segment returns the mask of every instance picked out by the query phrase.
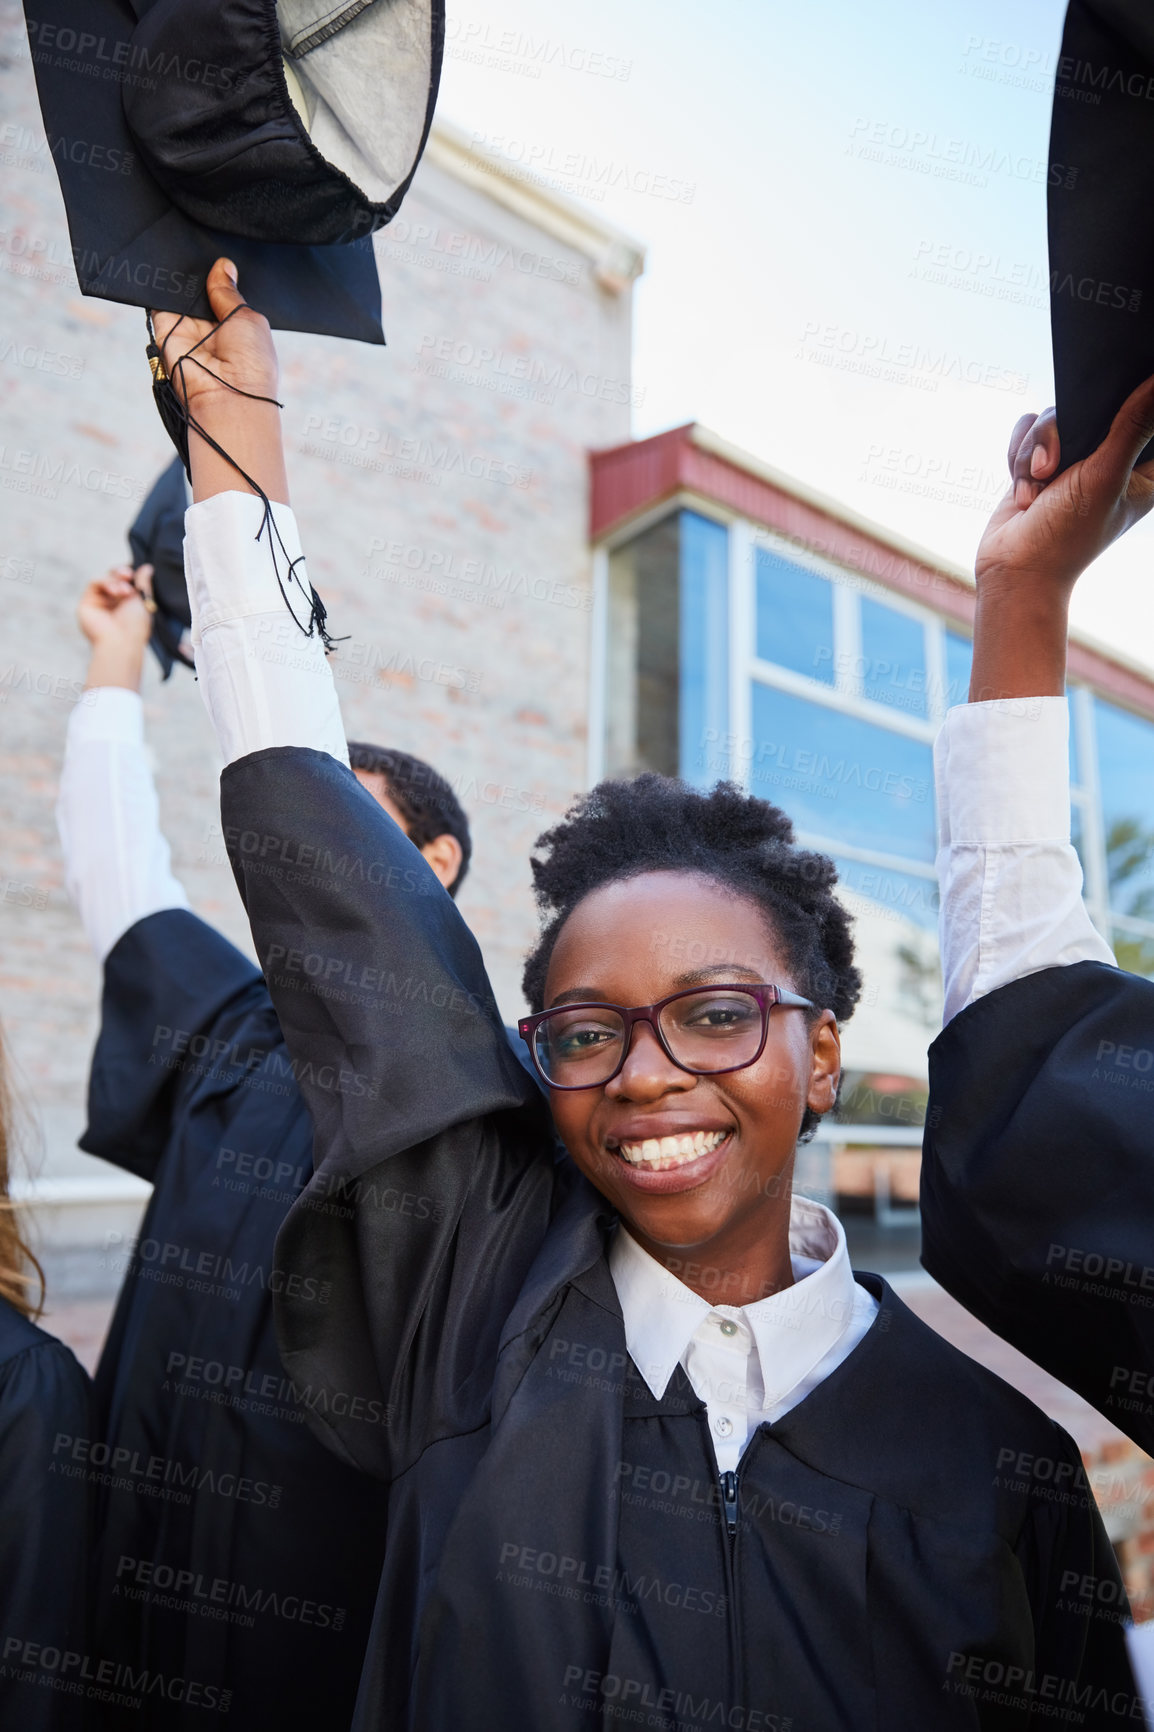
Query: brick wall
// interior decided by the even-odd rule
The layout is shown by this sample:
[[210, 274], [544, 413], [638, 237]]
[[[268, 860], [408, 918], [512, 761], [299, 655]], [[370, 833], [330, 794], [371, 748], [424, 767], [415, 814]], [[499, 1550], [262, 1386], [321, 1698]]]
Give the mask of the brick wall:
[[[289, 334], [280, 339], [291, 489], [315, 581], [343, 643], [334, 664], [348, 732], [425, 755], [456, 785], [475, 828], [475, 864], [460, 905], [482, 944], [506, 1015], [518, 1009], [520, 960], [535, 928], [526, 862], [532, 840], [584, 783], [590, 575], [586, 451], [629, 437], [630, 287], [603, 287], [589, 251], [490, 196], [482, 179], [452, 173], [442, 155], [424, 162], [399, 219], [378, 238], [388, 349]], [[66, 724], [87, 660], [72, 612], [83, 582], [125, 556], [124, 529], [170, 451], [150, 400], [143, 313], [78, 295], [59, 191], [40, 122], [20, 10], [13, 0], [0, 5], [0, 157], [3, 209], [0, 219], [0, 618], [0, 715], [3, 830], [0, 897], [4, 931], [0, 1008], [21, 1077], [44, 1122], [48, 1172], [103, 1171], [73, 1151], [96, 1020], [98, 973], [65, 895], [52, 811]], [[163, 688], [149, 667], [145, 692], [148, 735], [161, 779], [162, 821], [195, 909], [244, 946], [247, 929], [218, 838], [216, 752], [192, 678], [179, 668]]]

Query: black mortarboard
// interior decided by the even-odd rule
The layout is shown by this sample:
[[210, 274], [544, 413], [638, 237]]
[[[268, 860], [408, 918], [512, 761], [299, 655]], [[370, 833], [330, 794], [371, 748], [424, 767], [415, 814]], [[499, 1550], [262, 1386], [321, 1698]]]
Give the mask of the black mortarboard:
[[439, 81], [444, 27], [442, 0], [190, 0], [25, 0], [32, 58], [49, 143], [63, 192], [78, 279], [84, 294], [210, 319], [203, 281], [214, 259], [225, 254], [236, 262], [246, 298], [278, 327], [381, 343], [380, 294], [370, 234], [395, 216], [424, 147]]
[[[1051, 318], [1057, 411], [1063, 469], [1092, 452], [1103, 439], [1116, 412], [1133, 389], [1154, 372], [1154, 227], [1150, 213], [1150, 189], [1154, 182], [1154, 9], [1148, 0], [1070, 0], [1055, 80], [1048, 183]], [[1143, 455], [1154, 457], [1154, 442]]]
[[170, 676], [175, 660], [191, 666], [191, 657], [181, 640], [192, 625], [183, 558], [184, 516], [189, 501], [183, 465], [178, 457], [159, 476], [127, 534], [134, 566], [150, 563], [153, 567], [152, 590], [156, 607], [150, 644], [161, 665], [165, 680]]

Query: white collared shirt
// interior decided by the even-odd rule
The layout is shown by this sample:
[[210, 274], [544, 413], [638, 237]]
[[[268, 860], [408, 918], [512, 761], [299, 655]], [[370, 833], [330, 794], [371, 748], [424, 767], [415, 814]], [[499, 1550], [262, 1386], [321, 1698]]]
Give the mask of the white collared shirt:
[[974, 1000], [1012, 981], [1047, 968], [1090, 960], [1114, 964], [1114, 955], [1093, 924], [1082, 898], [1082, 868], [1071, 842], [1068, 754], [1069, 710], [1065, 698], [1043, 697], [967, 704], [950, 709], [934, 747], [939, 826], [940, 927], [946, 1022]]
[[878, 1300], [854, 1281], [842, 1226], [828, 1208], [797, 1194], [791, 1204], [790, 1249], [795, 1285], [740, 1308], [701, 1297], [643, 1249], [622, 1225], [617, 1230], [609, 1254], [610, 1271], [621, 1303], [628, 1352], [654, 1396], [661, 1399], [679, 1363], [705, 1406], [719, 1471], [735, 1470], [758, 1424], [777, 1420], [796, 1406], [850, 1355], [877, 1316]]

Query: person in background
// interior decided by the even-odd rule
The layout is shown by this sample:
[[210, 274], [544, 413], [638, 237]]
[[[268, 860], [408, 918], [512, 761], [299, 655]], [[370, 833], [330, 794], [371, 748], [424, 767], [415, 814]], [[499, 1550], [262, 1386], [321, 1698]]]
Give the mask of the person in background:
[[[97, 1374], [99, 1429], [60, 1425], [78, 1436], [65, 1454], [81, 1472], [95, 1438], [116, 1469], [101, 1488], [93, 1593], [94, 1644], [106, 1661], [180, 1683], [143, 1694], [134, 1712], [118, 1701], [106, 1709], [109, 1728], [185, 1729], [228, 1723], [285, 1732], [346, 1727], [351, 1716], [381, 1563], [385, 1522], [384, 1489], [316, 1443], [304, 1418], [311, 1405], [333, 1401], [368, 1431], [384, 1423], [380, 1410], [293, 1383], [277, 1355], [271, 1300], [288, 1278], [273, 1249], [282, 1218], [312, 1176], [313, 1128], [263, 980], [254, 965], [191, 910], [159, 827], [157, 798], [146, 754], [139, 687], [151, 620], [144, 598], [149, 572], [120, 568], [88, 586], [78, 608], [79, 625], [92, 646], [86, 697], [70, 717], [58, 808], [68, 887], [105, 974], [101, 1026], [92, 1068], [83, 1148], [149, 1181], [154, 1188], [135, 1247], [125, 1247], [125, 1278]], [[434, 877], [454, 894], [467, 870], [471, 845], [467, 821], [448, 783], [410, 755], [359, 744], [362, 782], [397, 825], [414, 834]], [[300, 864], [300, 874], [373, 871], [337, 847]], [[335, 1096], [369, 1086], [355, 1065], [310, 1079]], [[335, 1222], [352, 1221], [354, 1198], [335, 1186], [316, 1206]], [[328, 1304], [327, 1282], [317, 1279], [305, 1298], [321, 1314]], [[281, 963], [288, 973], [307, 964], [290, 953]]]
[[[44, 1297], [43, 1275], [25, 1239], [9, 1190], [16, 1118], [6, 1048], [0, 1034], [0, 1726], [24, 1732], [76, 1732], [87, 1723], [85, 1687], [78, 1679], [86, 1649], [85, 1606], [90, 1536], [90, 1488], [85, 1474], [60, 1471], [69, 1438], [91, 1433], [92, 1395], [89, 1378], [66, 1346], [36, 1325]], [[75, 1662], [62, 1668], [60, 1655], [73, 1654]]]

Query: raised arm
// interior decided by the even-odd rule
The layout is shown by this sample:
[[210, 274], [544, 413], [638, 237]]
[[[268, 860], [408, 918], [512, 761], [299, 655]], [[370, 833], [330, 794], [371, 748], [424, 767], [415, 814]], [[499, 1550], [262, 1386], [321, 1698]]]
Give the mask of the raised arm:
[[343, 726], [321, 634], [310, 617], [311, 596], [295, 519], [290, 507], [280, 424], [278, 361], [267, 321], [244, 303], [231, 262], [220, 259], [209, 274], [208, 289], [217, 324], [157, 313], [155, 325], [160, 353], [178, 399], [186, 403], [194, 503], [186, 515], [185, 557], [198, 681], [225, 763], [270, 746], [308, 745], [349, 763]]
[[1069, 841], [1064, 686], [1068, 606], [1073, 587], [1084, 567], [1154, 503], [1154, 466], [1136, 462], [1154, 430], [1153, 379], [1131, 395], [1099, 450], [1054, 479], [1059, 453], [1052, 415], [1019, 423], [1009, 452], [1013, 483], [982, 540], [977, 567], [978, 603], [971, 703], [951, 713], [941, 739], [943, 948], [950, 1022], [930, 1050], [930, 1092], [922, 1167], [923, 1262], [931, 1274], [990, 1327], [1088, 1399], [1147, 1450], [1154, 1448], [1154, 1256], [1154, 1146], [1147, 1084], [1124, 1057], [1154, 1050], [1154, 983], [1120, 971], [1081, 904], [1081, 873]]
[[[221, 780], [223, 832], [275, 1009], [316, 1129], [317, 1175], [291, 1211], [278, 1240], [278, 1258], [297, 1280], [276, 1295], [278, 1337], [289, 1374], [333, 1397], [309, 1412], [345, 1459], [387, 1477], [431, 1437], [475, 1428], [485, 1420], [501, 1331], [555, 1207], [558, 1190], [548, 1123], [534, 1085], [507, 1045], [476, 942], [420, 852], [352, 775], [321, 634], [303, 604], [311, 594], [287, 497], [276, 409], [276, 360], [266, 323], [244, 304], [222, 261], [208, 278], [216, 326], [156, 317], [167, 370], [189, 392], [194, 503], [187, 515], [186, 557], [198, 678], [227, 765]], [[374, 1430], [348, 1417], [354, 1395], [389, 1412], [388, 1426]], [[230, 469], [215, 447], [231, 454], [255, 488]], [[322, 1308], [309, 1297], [310, 1286], [333, 1294]], [[286, 597], [302, 629], [290, 625]]]
[[[70, 716], [57, 811], [68, 887], [90, 943], [104, 966], [100, 1029], [89, 1080], [87, 1125], [80, 1142], [83, 1149], [153, 1182], [169, 1141], [177, 1104], [197, 1087], [201, 1068], [188, 1055], [203, 1046], [228, 1055], [243, 1025], [249, 1054], [279, 1038], [269, 1016], [258, 1015], [264, 994], [252, 962], [191, 912], [184, 888], [172, 871], [168, 845], [161, 831], [156, 791], [145, 745], [139, 687], [151, 621], [141, 592], [147, 593], [149, 569], [118, 568], [86, 588], [78, 607], [78, 623], [92, 646], [85, 696]], [[221, 1064], [211, 1084], [217, 1096], [244, 1081], [245, 1070]]]
[[[92, 647], [84, 696], [70, 715], [57, 809], [67, 886], [93, 950], [102, 962], [132, 924], [160, 910], [189, 907], [184, 888], [172, 872], [168, 845], [160, 830], [156, 792], [144, 745], [140, 684], [151, 619], [129, 567], [121, 567], [87, 586], [78, 607], [78, 623]], [[142, 567], [136, 582], [146, 584], [150, 568]]]
[[[446, 1073], [493, 1047], [504, 1079], [509, 1057], [475, 941], [419, 852], [353, 777], [322, 634], [302, 603], [311, 593], [287, 492], [277, 405], [278, 365], [267, 322], [245, 304], [228, 261], [221, 260], [208, 278], [216, 325], [157, 314], [156, 330], [164, 364], [188, 406], [194, 501], [186, 516], [186, 558], [198, 679], [227, 766], [221, 789], [225, 836], [265, 972], [291, 1047], [298, 1022], [314, 1059], [319, 1041], [330, 1064], [367, 1039], [382, 1052], [394, 1047], [402, 1011], [407, 1040], [421, 1020], [423, 1003]], [[351, 930], [358, 930], [355, 992], [350, 993], [343, 947]], [[296, 960], [306, 940], [308, 963]]]
[[1082, 871], [1071, 841], [1065, 682], [1069, 603], [1078, 576], [1097, 555], [1149, 509], [1154, 498], [1154, 466], [1134, 467], [1154, 422], [1154, 381], [1149, 381], [1128, 399], [1101, 448], [1051, 483], [1060, 458], [1053, 411], [1017, 422], [1008, 452], [1012, 483], [983, 536], [978, 555], [974, 654], [969, 703], [950, 711], [935, 748], [940, 833], [941, 941], [947, 1023], [962, 1008], [1001, 986], [1048, 968], [1088, 961], [1114, 963], [1111, 949], [1094, 927], [1082, 899]]

